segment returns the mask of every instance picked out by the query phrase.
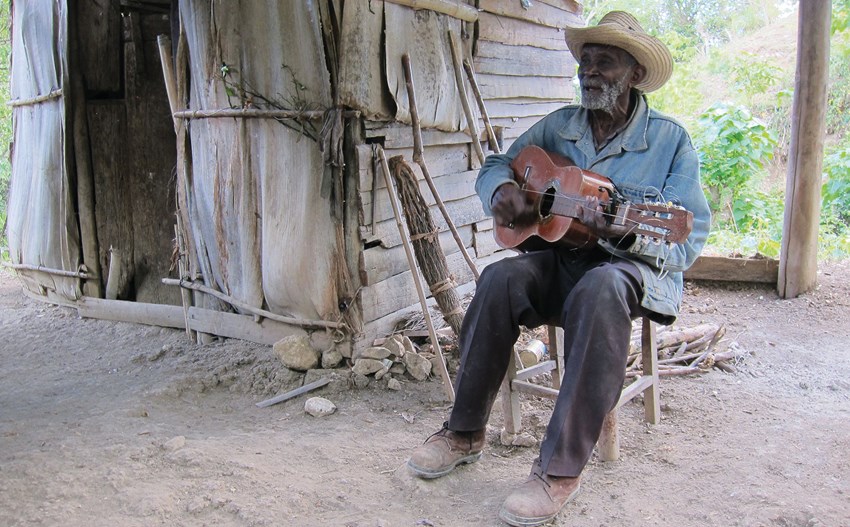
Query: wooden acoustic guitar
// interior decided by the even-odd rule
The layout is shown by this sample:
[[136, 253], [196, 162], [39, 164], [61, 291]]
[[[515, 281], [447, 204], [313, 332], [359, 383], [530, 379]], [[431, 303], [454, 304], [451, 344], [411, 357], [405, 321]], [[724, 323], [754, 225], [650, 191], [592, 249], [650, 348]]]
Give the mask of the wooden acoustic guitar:
[[623, 197], [607, 177], [579, 168], [569, 159], [531, 145], [522, 149], [511, 165], [516, 179], [522, 190], [532, 196], [536, 219], [525, 224], [495, 225], [494, 232], [495, 240], [502, 248], [514, 248], [522, 251], [537, 250], [555, 244], [572, 248], [593, 247], [599, 238], [576, 219], [579, 208], [583, 206], [587, 196], [597, 196], [603, 211], [613, 224], [629, 226], [631, 233], [655, 243], [683, 243], [691, 232], [694, 214], [684, 208], [667, 203], [632, 203]]

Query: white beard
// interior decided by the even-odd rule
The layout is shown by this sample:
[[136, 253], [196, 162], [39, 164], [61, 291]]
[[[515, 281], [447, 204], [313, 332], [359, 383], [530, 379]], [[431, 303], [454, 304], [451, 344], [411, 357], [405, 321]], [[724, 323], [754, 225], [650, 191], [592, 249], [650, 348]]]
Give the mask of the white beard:
[[628, 77], [630, 72], [626, 72], [623, 77], [609, 84], [603, 84], [602, 88], [600, 92], [587, 92], [582, 88], [581, 104], [585, 109], [594, 110], [601, 110], [613, 115], [614, 109], [619, 98], [624, 91], [628, 89]]

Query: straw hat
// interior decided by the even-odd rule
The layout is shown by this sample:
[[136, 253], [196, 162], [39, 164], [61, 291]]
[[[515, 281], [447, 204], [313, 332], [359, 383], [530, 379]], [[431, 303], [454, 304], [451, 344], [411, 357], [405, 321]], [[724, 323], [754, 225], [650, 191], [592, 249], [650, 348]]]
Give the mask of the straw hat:
[[673, 64], [672, 57], [667, 47], [658, 39], [646, 33], [632, 14], [621, 11], [613, 11], [608, 13], [599, 21], [598, 25], [585, 27], [569, 26], [565, 27], [565, 40], [573, 56], [579, 61], [584, 44], [598, 44], [618, 47], [630, 53], [637, 61], [647, 69], [646, 79], [635, 87], [648, 93], [658, 89], [671, 77]]

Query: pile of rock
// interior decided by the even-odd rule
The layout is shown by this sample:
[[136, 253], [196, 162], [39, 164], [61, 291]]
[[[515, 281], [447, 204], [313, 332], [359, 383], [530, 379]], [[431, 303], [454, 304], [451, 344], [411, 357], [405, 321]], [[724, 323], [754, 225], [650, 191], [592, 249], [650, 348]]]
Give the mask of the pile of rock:
[[406, 373], [416, 380], [421, 381], [427, 380], [432, 371], [434, 358], [419, 352], [408, 337], [400, 335], [394, 335], [386, 339], [381, 345], [363, 349], [354, 353], [352, 370], [355, 376], [355, 384], [358, 377], [374, 376], [375, 380], [387, 379], [389, 389], [400, 389], [400, 384], [397, 379]]

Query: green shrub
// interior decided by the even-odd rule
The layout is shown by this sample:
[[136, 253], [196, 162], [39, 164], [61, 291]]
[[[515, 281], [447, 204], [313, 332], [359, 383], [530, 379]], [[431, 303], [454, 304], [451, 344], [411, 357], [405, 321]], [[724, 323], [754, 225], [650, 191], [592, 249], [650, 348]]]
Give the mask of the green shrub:
[[777, 142], [775, 134], [743, 107], [730, 105], [722, 102], [713, 105], [698, 118], [694, 140], [699, 151], [703, 183], [712, 209], [715, 213], [729, 209], [732, 203], [741, 198], [742, 192], [754, 177], [763, 171], [766, 163], [772, 159]]
[[821, 216], [829, 221], [830, 217], [835, 220], [837, 228], [850, 232], [850, 140], [842, 147], [831, 153], [824, 158], [824, 181], [822, 189], [822, 209]]

